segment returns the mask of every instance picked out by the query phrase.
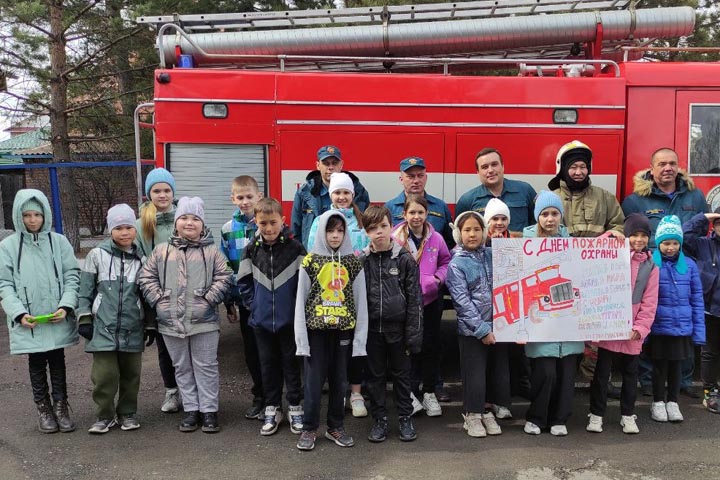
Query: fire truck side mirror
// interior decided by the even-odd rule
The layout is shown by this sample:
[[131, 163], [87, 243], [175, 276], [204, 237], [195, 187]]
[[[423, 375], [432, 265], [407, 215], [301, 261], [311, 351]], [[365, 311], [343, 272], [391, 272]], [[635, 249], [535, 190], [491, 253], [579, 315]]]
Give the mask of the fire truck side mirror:
[[171, 78], [170, 74], [166, 72], [162, 72], [157, 75], [157, 82], [161, 84], [165, 84], [170, 83], [171, 79]]

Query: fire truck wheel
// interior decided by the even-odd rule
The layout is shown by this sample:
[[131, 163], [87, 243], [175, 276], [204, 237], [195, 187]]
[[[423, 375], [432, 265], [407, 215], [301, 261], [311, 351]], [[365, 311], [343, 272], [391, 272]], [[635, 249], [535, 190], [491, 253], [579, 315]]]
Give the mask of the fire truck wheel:
[[542, 319], [539, 314], [539, 306], [537, 302], [534, 302], [530, 307], [528, 311], [528, 315], [531, 321], [536, 324], [541, 323]]

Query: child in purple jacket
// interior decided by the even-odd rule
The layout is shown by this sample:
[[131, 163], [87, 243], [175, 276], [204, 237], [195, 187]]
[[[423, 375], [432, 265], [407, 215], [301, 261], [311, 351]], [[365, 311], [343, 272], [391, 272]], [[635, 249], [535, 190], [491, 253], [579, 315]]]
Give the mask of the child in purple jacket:
[[[413, 414], [424, 408], [428, 416], [442, 416], [442, 410], [434, 392], [436, 382], [439, 377], [441, 346], [440, 328], [443, 309], [443, 299], [440, 292], [445, 281], [451, 257], [443, 237], [435, 231], [431, 224], [427, 221], [428, 205], [427, 201], [423, 196], [413, 194], [406, 197], [403, 215], [406, 220], [395, 227], [392, 234], [396, 242], [411, 253], [419, 265], [424, 310], [423, 317], [423, 340], [421, 353], [413, 356], [411, 379], [418, 379], [422, 375], [423, 400], [421, 405], [413, 393]], [[419, 386], [416, 382], [411, 390], [417, 391]]]

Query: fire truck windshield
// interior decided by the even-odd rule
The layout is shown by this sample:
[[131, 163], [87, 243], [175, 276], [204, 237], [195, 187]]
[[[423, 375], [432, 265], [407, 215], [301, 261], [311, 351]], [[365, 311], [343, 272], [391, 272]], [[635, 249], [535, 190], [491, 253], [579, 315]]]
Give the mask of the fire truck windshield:
[[538, 277], [541, 282], [551, 280], [559, 276], [559, 269], [557, 268], [551, 268], [538, 272]]

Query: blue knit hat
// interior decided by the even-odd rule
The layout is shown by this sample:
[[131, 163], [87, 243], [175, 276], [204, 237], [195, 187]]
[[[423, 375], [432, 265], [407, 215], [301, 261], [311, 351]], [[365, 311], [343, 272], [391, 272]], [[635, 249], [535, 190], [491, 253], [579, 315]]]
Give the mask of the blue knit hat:
[[145, 185], [145, 193], [148, 198], [150, 197], [150, 191], [152, 188], [152, 186], [158, 183], [167, 183], [171, 188], [175, 195], [175, 180], [173, 176], [169, 171], [164, 168], [156, 168], [149, 173], [146, 178]]
[[[662, 263], [662, 255], [659, 247], [662, 242], [668, 240], [675, 240], [679, 242], [681, 247], [683, 242], [683, 233], [681, 221], [676, 215], [668, 215], [661, 219], [656, 230], [655, 237], [655, 242], [658, 247], [653, 253], [653, 259], [659, 267]], [[687, 271], [687, 264], [682, 249], [680, 249], [676, 267], [677, 272], [684, 275]]]
[[537, 221], [543, 210], [553, 207], [560, 211], [561, 216], [564, 215], [562, 201], [559, 196], [552, 192], [545, 190], [541, 190], [535, 200], [534, 218]]

